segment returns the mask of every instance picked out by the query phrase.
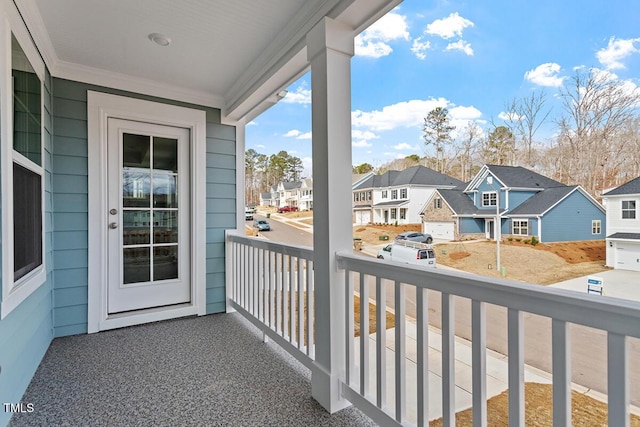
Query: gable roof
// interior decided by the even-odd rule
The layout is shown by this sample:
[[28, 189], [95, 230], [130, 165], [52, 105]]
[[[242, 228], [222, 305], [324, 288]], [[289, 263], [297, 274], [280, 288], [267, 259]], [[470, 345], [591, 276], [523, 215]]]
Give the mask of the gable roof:
[[390, 170], [380, 175], [373, 175], [355, 187], [354, 190], [359, 190], [369, 188], [380, 188], [407, 185], [416, 185], [433, 186], [454, 187], [463, 184], [462, 181], [423, 166], [414, 166], [402, 171]]
[[603, 194], [602, 197], [612, 196], [617, 195], [621, 195], [640, 194], [640, 177], [638, 177], [608, 192]]
[[477, 213], [478, 211], [471, 198], [460, 190], [452, 189], [441, 189], [436, 190], [453, 211], [456, 215], [471, 215]]
[[283, 182], [283, 188], [286, 190], [290, 190], [300, 188], [302, 184], [300, 181], [297, 181], [293, 182]]
[[499, 180], [502, 186], [510, 188], [531, 189], [541, 190], [547, 188], [565, 186], [560, 182], [552, 179], [520, 166], [484, 165], [475, 177], [468, 185], [465, 191], [473, 191], [479, 184], [479, 182], [484, 180], [489, 173]]

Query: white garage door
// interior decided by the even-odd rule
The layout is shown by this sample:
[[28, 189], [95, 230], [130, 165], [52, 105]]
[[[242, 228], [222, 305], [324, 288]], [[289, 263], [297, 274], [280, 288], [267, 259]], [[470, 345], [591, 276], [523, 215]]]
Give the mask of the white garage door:
[[370, 211], [356, 211], [356, 224], [361, 225], [367, 224], [372, 221], [371, 220], [371, 215]]
[[423, 233], [431, 234], [433, 238], [438, 239], [454, 240], [454, 223], [450, 222], [423, 222]]
[[616, 245], [616, 264], [615, 268], [636, 271], [640, 271], [640, 244], [624, 242], [618, 242]]

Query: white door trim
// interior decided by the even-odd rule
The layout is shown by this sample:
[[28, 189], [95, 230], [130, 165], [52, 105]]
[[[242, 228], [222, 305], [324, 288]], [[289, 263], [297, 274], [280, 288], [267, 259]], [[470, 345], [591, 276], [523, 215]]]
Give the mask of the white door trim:
[[[205, 240], [206, 218], [206, 115], [205, 111], [91, 91], [88, 91], [88, 278], [88, 333], [189, 315], [206, 315], [206, 244]], [[191, 148], [190, 152], [191, 172], [190, 180], [191, 196], [191, 302], [168, 308], [156, 308], [115, 315], [107, 315], [107, 226], [108, 205], [107, 200], [107, 121], [109, 117], [187, 128], [191, 133]]]

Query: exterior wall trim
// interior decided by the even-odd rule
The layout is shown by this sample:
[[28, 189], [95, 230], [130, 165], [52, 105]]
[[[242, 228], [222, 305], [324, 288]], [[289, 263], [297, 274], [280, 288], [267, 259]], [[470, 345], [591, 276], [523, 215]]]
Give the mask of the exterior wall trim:
[[[88, 333], [136, 324], [189, 315], [206, 315], [206, 252], [205, 235], [200, 231], [206, 229], [206, 115], [205, 111], [91, 91], [88, 91], [88, 189], [88, 218]], [[191, 131], [191, 171], [190, 184], [192, 193], [191, 230], [191, 273], [192, 299], [191, 303], [167, 309], [149, 309], [130, 315], [107, 316], [106, 273], [107, 242], [106, 229], [101, 225], [106, 224], [108, 209], [106, 195], [107, 173], [106, 168], [107, 132], [107, 121], [108, 117], [115, 117], [186, 128]]]

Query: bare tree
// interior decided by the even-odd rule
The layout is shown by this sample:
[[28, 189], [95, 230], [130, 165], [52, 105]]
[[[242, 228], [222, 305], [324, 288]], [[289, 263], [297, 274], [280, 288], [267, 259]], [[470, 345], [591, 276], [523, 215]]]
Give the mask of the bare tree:
[[594, 195], [598, 188], [608, 186], [607, 180], [608, 172], [616, 162], [620, 147], [616, 146], [618, 139], [624, 129], [637, 115], [640, 102], [640, 91], [633, 85], [629, 85], [606, 72], [593, 69], [587, 70], [581, 69], [571, 79], [571, 85], [560, 90], [560, 94], [563, 103], [564, 113], [558, 122], [560, 130], [559, 140], [566, 149], [563, 154], [571, 156], [565, 161], [571, 165], [568, 169], [568, 181], [582, 184]]
[[534, 163], [532, 153], [532, 149], [535, 134], [548, 118], [552, 109], [545, 109], [546, 97], [546, 93], [542, 91], [535, 91], [529, 96], [511, 100], [506, 106], [507, 114], [507, 119], [505, 120], [512, 131], [521, 141], [526, 155], [526, 163], [531, 167]]

